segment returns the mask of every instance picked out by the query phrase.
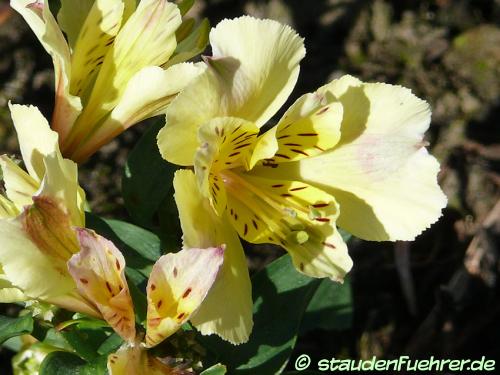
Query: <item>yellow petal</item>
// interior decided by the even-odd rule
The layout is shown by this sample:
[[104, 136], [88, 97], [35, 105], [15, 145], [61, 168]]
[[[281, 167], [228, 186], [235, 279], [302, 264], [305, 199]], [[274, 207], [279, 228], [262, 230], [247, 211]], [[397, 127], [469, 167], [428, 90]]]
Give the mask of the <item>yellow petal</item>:
[[123, 346], [115, 353], [108, 355], [107, 368], [110, 375], [186, 375], [192, 373], [172, 368], [151, 355], [145, 350], [138, 345], [133, 346]]
[[47, 52], [51, 55], [53, 62], [55, 74], [55, 89], [56, 95], [52, 123], [53, 129], [57, 131], [63, 140], [82, 109], [81, 103], [79, 98], [70, 94], [69, 90], [70, 82], [70, 52], [66, 41], [60, 29], [49, 8], [48, 1], [42, 2], [38, 2], [31, 0], [11, 0], [10, 4], [16, 11], [20, 13], [38, 38]]
[[206, 58], [208, 69], [173, 102], [167, 112], [167, 125], [160, 135], [159, 142], [160, 151], [165, 159], [178, 165], [192, 165], [198, 143], [195, 135], [199, 126], [213, 118], [225, 116], [236, 117], [255, 123], [259, 127], [265, 124], [276, 112], [286, 100], [294, 86], [299, 72], [299, 62], [304, 56], [305, 52], [302, 40], [291, 28], [270, 20], [260, 20], [249, 17], [242, 17], [232, 20], [224, 20], [209, 33], [214, 57]]
[[4, 279], [9, 281], [13, 287], [20, 289], [28, 298], [42, 300], [59, 305], [72, 311], [77, 311], [96, 316], [100, 316], [90, 304], [76, 293], [76, 286], [68, 272], [66, 263], [73, 253], [79, 251], [75, 235], [71, 228], [68, 216], [61, 205], [45, 197], [35, 197], [33, 205], [27, 208], [23, 214], [17, 219], [0, 219], [0, 236], [2, 240], [2, 246], [0, 246], [0, 261], [3, 271]]
[[14, 204], [8, 199], [2, 195], [0, 193], [0, 218], [9, 218], [17, 216], [19, 213], [19, 211]]
[[66, 263], [57, 258], [48, 256], [38, 248], [25, 231], [19, 221], [9, 221], [4, 219], [0, 221], [0, 234], [2, 238], [2, 245], [0, 248], [0, 260], [7, 280], [33, 298], [50, 299], [50, 297], [68, 293], [74, 289], [75, 285], [66, 270]]
[[45, 173], [45, 169], [43, 160], [46, 155], [58, 150], [58, 137], [57, 133], [51, 130], [45, 117], [41, 114], [37, 107], [12, 104], [9, 103], [12, 119], [15, 126], [24, 163], [30, 175], [39, 182], [42, 180]]
[[63, 159], [59, 153], [53, 153], [44, 158], [46, 173], [40, 187], [40, 194], [49, 196], [63, 202], [70, 215], [72, 225], [83, 227], [85, 226], [85, 214], [84, 210], [85, 198], [85, 194], [83, 190], [78, 184], [78, 173], [76, 164], [72, 161], [67, 159]]
[[[69, 210], [73, 225], [84, 226], [84, 208], [85, 194], [78, 184], [77, 167], [74, 162], [62, 158], [58, 144], [58, 134], [51, 130], [46, 120], [35, 106], [10, 105], [12, 118], [17, 132], [23, 160], [28, 171], [33, 178], [32, 182], [24, 176], [26, 189], [15, 189], [18, 193], [26, 195], [25, 202], [29, 203], [28, 194], [33, 195], [33, 190], [37, 190], [41, 182], [43, 194], [52, 196], [54, 198], [61, 199]], [[10, 197], [15, 203], [18, 198]], [[30, 185], [34, 186], [31, 190], [26, 188]]]
[[[102, 65], [88, 102], [82, 114], [78, 119], [72, 132], [63, 149], [64, 154], [73, 154], [100, 125], [100, 124], [118, 103], [126, 89], [129, 81], [134, 75], [146, 66], [159, 66], [164, 64], [174, 52], [176, 46], [175, 31], [181, 23], [181, 17], [177, 6], [165, 0], [142, 0], [135, 11], [130, 17], [117, 36], [111, 50], [107, 54]], [[144, 93], [136, 93], [141, 96]]]
[[189, 84], [204, 68], [198, 64], [185, 63], [175, 65], [165, 70], [159, 67], [152, 66], [146, 67], [134, 75], [127, 85], [125, 92], [111, 114], [85, 144], [80, 146], [71, 157], [75, 160], [85, 160], [103, 145], [131, 126], [147, 118], [155, 116], [164, 112], [167, 106], [183, 88]]
[[238, 174], [234, 172], [225, 171], [222, 177], [225, 181], [227, 192], [227, 208], [232, 226], [237, 230], [239, 235], [246, 240], [253, 243], [273, 243], [284, 247], [291, 255], [297, 270], [313, 277], [328, 277], [335, 281], [341, 281], [352, 265], [352, 261], [347, 253], [347, 249], [336, 229], [335, 221], [339, 213], [338, 204], [332, 196], [314, 187], [302, 182], [271, 179]]
[[211, 208], [209, 201], [200, 194], [195, 177], [192, 171], [186, 170], [176, 171], [174, 180], [175, 196], [183, 232], [183, 242], [185, 248], [203, 248], [225, 244], [224, 262], [215, 283], [196, 314], [190, 320], [203, 335], [216, 334], [234, 344], [246, 342], [252, 329], [252, 306], [251, 285], [245, 256], [243, 249], [236, 233], [231, 227], [225, 215], [218, 217]]
[[85, 106], [86, 91], [94, 81], [104, 60], [106, 53], [110, 50], [116, 36], [121, 26], [124, 9], [124, 3], [120, 0], [96, 0], [89, 12], [80, 30], [72, 55], [70, 92], [74, 95], [82, 97]]
[[[299, 73], [299, 63], [305, 54], [303, 41], [294, 30], [273, 20], [261, 20], [245, 16], [231, 20], [224, 20], [215, 27], [210, 34], [210, 43], [212, 47], [215, 70], [225, 78], [232, 78], [232, 91], [229, 97], [230, 102], [228, 110], [231, 116], [243, 118], [256, 123], [259, 127], [266, 123], [278, 110], [286, 100], [294, 87]], [[220, 67], [217, 59], [227, 57], [238, 60], [238, 68], [234, 76], [228, 77], [224, 68], [224, 61]]]
[[4, 155], [0, 156], [0, 166], [2, 170], [4, 185], [7, 196], [19, 213], [24, 207], [24, 206], [32, 204], [32, 196], [35, 194], [39, 187], [39, 183], [23, 170], [15, 163], [11, 159]]
[[131, 342], [135, 341], [135, 317], [133, 305], [125, 275], [125, 261], [123, 256], [113, 243], [92, 231], [84, 229], [77, 229], [78, 239], [81, 251], [73, 256], [68, 263], [68, 270], [75, 281], [79, 291], [83, 295], [96, 305], [103, 317], [118, 334], [125, 340]]
[[259, 161], [266, 158], [265, 163], [272, 164], [294, 161], [317, 155], [332, 148], [340, 139], [340, 126], [342, 119], [342, 105], [337, 102], [330, 102], [323, 96], [316, 93], [303, 95], [289, 108], [278, 124], [260, 137], [249, 162], [249, 170]]
[[0, 264], [0, 303], [14, 303], [24, 301], [28, 299], [20, 289], [13, 286], [11, 282], [7, 279]]
[[350, 77], [345, 77], [324, 87], [326, 91], [338, 97], [344, 108], [344, 117], [341, 127], [342, 137], [337, 146], [332, 150], [314, 158], [302, 159], [298, 165], [281, 165], [272, 172], [282, 175], [299, 174], [298, 178], [315, 185], [335, 196], [342, 208], [338, 221], [339, 225], [358, 237], [370, 240], [412, 240], [440, 217], [442, 208], [446, 206], [446, 199], [437, 182], [439, 164], [426, 150], [422, 138], [430, 123], [430, 110], [428, 104], [414, 96], [409, 89], [385, 84], [362, 84]]
[[258, 130], [255, 124], [238, 118], [222, 117], [213, 119], [202, 126], [199, 131], [200, 146], [195, 156], [194, 167], [200, 189], [203, 195], [209, 198], [216, 211], [219, 215], [225, 210], [226, 202], [224, 185], [217, 175], [222, 170], [242, 166], [246, 159], [245, 157], [257, 138]]
[[181, 327], [200, 306], [214, 282], [224, 258], [223, 246], [218, 248], [206, 248], [202, 249], [194, 248], [184, 249], [177, 253], [171, 253], [163, 256], [154, 264], [148, 283], [147, 290], [148, 306], [146, 336], [146, 347], [153, 347], [171, 335]]

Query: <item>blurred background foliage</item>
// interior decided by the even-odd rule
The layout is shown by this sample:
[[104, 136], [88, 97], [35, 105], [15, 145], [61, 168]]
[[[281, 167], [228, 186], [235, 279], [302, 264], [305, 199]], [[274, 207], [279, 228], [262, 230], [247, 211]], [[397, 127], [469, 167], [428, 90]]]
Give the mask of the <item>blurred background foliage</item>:
[[[500, 330], [499, 263], [500, 206], [499, 201], [500, 167], [500, 0], [376, 0], [372, 1], [354, 0], [198, 0], [190, 14], [197, 18], [208, 17], [213, 26], [223, 18], [247, 14], [275, 19], [293, 26], [305, 40], [307, 55], [301, 66], [301, 76], [290, 101], [347, 72], [366, 81], [381, 81], [408, 87], [431, 103], [433, 114], [431, 128], [427, 135], [431, 151], [441, 162], [440, 182], [450, 202], [440, 221], [412, 243], [374, 243], [351, 239], [350, 249], [355, 265], [351, 274], [352, 304], [346, 310], [338, 309], [332, 315], [332, 324], [326, 319], [315, 325], [305, 318], [291, 363], [299, 353], [309, 353], [313, 359], [336, 357], [353, 358], [369, 358], [373, 355], [390, 359], [405, 354], [415, 358], [437, 357], [452, 358], [500, 357], [498, 334]], [[49, 117], [53, 101], [53, 74], [51, 61], [23, 20], [2, 0], [0, 4], [0, 153], [19, 155], [7, 107], [7, 101], [36, 105]], [[81, 168], [80, 181], [87, 192], [93, 214], [130, 221], [157, 231], [164, 245], [173, 249], [178, 245], [175, 210], [169, 202], [170, 191], [158, 209], [158, 215], [147, 222], [126, 210], [122, 193], [127, 197], [125, 165], [132, 147], [151, 126], [150, 122], [140, 124], [106, 146]], [[268, 246], [245, 245], [251, 270], [256, 272], [283, 252]], [[0, 348], [2, 374], [6, 373], [12, 353]], [[342, 295], [318, 296], [316, 304], [328, 298], [342, 300]], [[1, 306], [3, 315], [18, 311], [12, 306]], [[286, 315], [267, 317], [274, 320], [287, 319]]]

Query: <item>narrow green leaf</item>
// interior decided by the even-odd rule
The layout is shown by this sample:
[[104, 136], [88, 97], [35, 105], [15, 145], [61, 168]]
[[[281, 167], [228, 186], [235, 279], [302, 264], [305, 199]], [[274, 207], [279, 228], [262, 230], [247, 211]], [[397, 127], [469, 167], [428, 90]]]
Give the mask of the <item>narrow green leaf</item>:
[[98, 354], [101, 355], [107, 355], [111, 353], [116, 351], [122, 345], [124, 341], [123, 340], [118, 334], [114, 333], [113, 333], [103, 342], [97, 350]]
[[32, 332], [34, 323], [32, 316], [29, 314], [15, 318], [3, 316], [0, 316], [0, 344], [7, 340], [7, 339], [25, 334], [28, 334]]
[[107, 365], [107, 356], [102, 356], [91, 362], [86, 362], [78, 356], [72, 353], [60, 351], [56, 351], [47, 355], [41, 365], [39, 373], [41, 375], [105, 375], [107, 372], [106, 363]]
[[208, 43], [210, 28], [210, 24], [208, 19], [203, 19], [199, 26], [195, 29], [184, 39], [178, 44], [174, 54], [165, 66], [167, 67], [189, 60], [194, 57], [198, 55], [204, 51]]
[[194, 3], [194, 0], [182, 0], [177, 2], [177, 5], [179, 9], [182, 16], [184, 16], [192, 7]]
[[61, 331], [62, 335], [68, 343], [69, 343], [79, 356], [88, 361], [96, 360], [99, 356], [97, 350], [100, 346], [107, 338], [106, 333], [101, 329], [71, 329], [67, 331]]
[[137, 269], [146, 268], [152, 264], [162, 255], [160, 238], [155, 234], [135, 225], [122, 221], [102, 218], [87, 212], [86, 217], [87, 226], [114, 243], [124, 255], [128, 266]]
[[172, 184], [173, 175], [177, 167], [165, 161], [161, 156], [158, 149], [156, 138], [159, 131], [164, 125], [164, 121], [154, 121], [129, 154], [122, 179], [122, 193], [125, 205], [132, 219], [139, 225], [150, 228], [153, 226], [153, 218], [158, 209], [160, 204], [166, 196]]
[[295, 344], [302, 316], [318, 286], [322, 280], [310, 278], [299, 273], [295, 270], [289, 256], [285, 255], [273, 262], [252, 278], [254, 306], [254, 327], [249, 342], [238, 346], [233, 346], [213, 336], [200, 339], [206, 347], [215, 351], [216, 361], [226, 364], [231, 374], [274, 374], [281, 370], [286, 364]]
[[337, 283], [327, 279], [323, 279], [311, 300], [304, 315], [301, 326], [301, 333], [305, 333], [313, 329], [336, 330], [344, 330], [351, 327], [353, 315], [352, 297], [350, 281], [347, 277], [343, 284]]
[[225, 366], [221, 364], [217, 364], [215, 365], [214, 365], [200, 373], [200, 375], [225, 375], [227, 370], [226, 366]]

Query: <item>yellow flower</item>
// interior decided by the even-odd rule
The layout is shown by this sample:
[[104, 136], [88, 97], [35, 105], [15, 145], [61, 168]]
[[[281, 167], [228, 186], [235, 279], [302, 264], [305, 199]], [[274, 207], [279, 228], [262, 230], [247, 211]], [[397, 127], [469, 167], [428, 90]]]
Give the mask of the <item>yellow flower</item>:
[[58, 147], [57, 133], [51, 131], [46, 120], [36, 107], [10, 105], [11, 112], [18, 136], [24, 163], [29, 173], [23, 170], [13, 161], [4, 155], [0, 156], [0, 166], [2, 170], [6, 196], [0, 196], [3, 208], [0, 212], [0, 236], [2, 244], [0, 248], [0, 302], [10, 302], [30, 300], [40, 300], [60, 306], [72, 311], [82, 312], [94, 316], [101, 316], [93, 304], [79, 294], [75, 284], [68, 272], [66, 262], [79, 250], [73, 226], [85, 226], [83, 206], [85, 199], [83, 191], [78, 185], [76, 164], [62, 157]]
[[219, 279], [198, 313], [192, 320], [202, 333], [215, 333], [234, 343], [246, 341], [251, 330], [251, 293], [244, 255], [236, 233], [250, 243], [274, 243], [288, 250], [298, 271], [313, 277], [327, 277], [340, 282], [353, 265], [335, 223], [358, 237], [369, 240], [411, 240], [439, 218], [447, 201], [437, 183], [438, 163], [426, 150], [422, 137], [430, 122], [430, 107], [403, 87], [377, 83], [364, 83], [350, 76], [343, 77], [299, 98], [273, 127], [261, 134], [261, 130], [284, 103], [295, 85], [299, 71], [299, 63], [305, 53], [302, 39], [290, 28], [273, 21], [243, 17], [222, 22], [209, 33], [213, 56], [205, 59], [208, 68], [172, 102], [166, 113], [167, 123], [158, 136], [159, 149], [166, 160], [184, 166], [194, 166], [194, 172], [187, 170], [177, 172], [174, 184], [184, 237], [184, 246], [212, 246], [218, 243], [226, 243], [225, 261]]
[[177, 6], [165, 0], [143, 0], [136, 6], [136, 0], [85, 0], [77, 2], [62, 0], [57, 23], [51, 13], [47, 0], [11, 0], [11, 6], [23, 16], [53, 60], [55, 75], [55, 106], [51, 123], [53, 129], [58, 132], [62, 154], [78, 162], [84, 161], [103, 145], [131, 126], [144, 119], [163, 113], [165, 107], [186, 84], [201, 71], [199, 66], [182, 62], [199, 53], [205, 46], [208, 23], [204, 22], [191, 34], [192, 23], [182, 23], [181, 14]]
[[146, 353], [144, 349], [154, 347], [177, 331], [199, 307], [214, 282], [223, 260], [223, 248], [185, 249], [177, 253], [164, 254], [153, 266], [147, 286], [147, 299], [148, 303], [146, 327], [145, 344], [140, 346], [140, 338], [136, 334], [134, 309], [124, 272], [125, 264], [123, 256], [113, 243], [91, 231], [84, 229], [76, 229], [81, 251], [73, 256], [68, 263], [69, 271], [77, 284], [80, 293], [94, 303], [110, 326], [127, 342], [118, 353], [110, 355], [108, 359], [108, 367], [111, 374], [150, 374], [146, 369], [166, 368], [160, 362]]

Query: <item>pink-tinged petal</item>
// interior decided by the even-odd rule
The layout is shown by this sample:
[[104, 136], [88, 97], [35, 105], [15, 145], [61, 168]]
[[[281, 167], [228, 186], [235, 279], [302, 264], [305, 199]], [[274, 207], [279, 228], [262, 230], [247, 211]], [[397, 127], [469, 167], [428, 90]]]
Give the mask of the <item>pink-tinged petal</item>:
[[149, 347], [155, 346], [173, 333], [185, 322], [189, 319], [192, 313], [198, 309], [214, 282], [224, 259], [224, 247], [200, 249], [195, 248], [185, 249], [177, 253], [172, 253], [162, 256], [153, 267], [147, 287], [148, 306], [146, 344]]
[[125, 340], [132, 342], [135, 338], [135, 318], [132, 301], [124, 273], [125, 263], [123, 256], [112, 242], [90, 230], [84, 229], [77, 229], [77, 233], [81, 251], [70, 259], [68, 263], [68, 270], [76, 282], [79, 292], [95, 304], [105, 319], [116, 332]]

